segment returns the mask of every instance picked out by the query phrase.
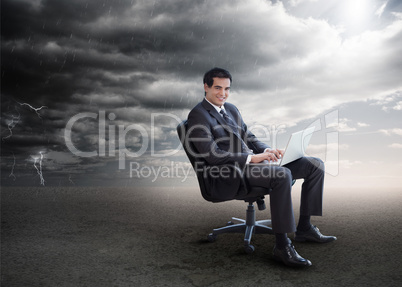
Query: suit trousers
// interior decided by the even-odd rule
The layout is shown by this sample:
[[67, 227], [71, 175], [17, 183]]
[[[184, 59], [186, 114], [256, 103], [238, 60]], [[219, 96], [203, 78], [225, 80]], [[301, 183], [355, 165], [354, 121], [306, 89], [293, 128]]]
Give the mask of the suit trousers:
[[[294, 217], [291, 193], [293, 179], [305, 179], [302, 185], [300, 211], [300, 215], [307, 215], [305, 216], [315, 215], [322, 216], [323, 189], [325, 169], [324, 164], [321, 159], [312, 157], [303, 157], [284, 166], [278, 166], [250, 164], [245, 167], [245, 180], [248, 185], [269, 188], [270, 203], [272, 226], [274, 233], [289, 233], [297, 231]], [[262, 196], [266, 194], [250, 194], [250, 196]]]

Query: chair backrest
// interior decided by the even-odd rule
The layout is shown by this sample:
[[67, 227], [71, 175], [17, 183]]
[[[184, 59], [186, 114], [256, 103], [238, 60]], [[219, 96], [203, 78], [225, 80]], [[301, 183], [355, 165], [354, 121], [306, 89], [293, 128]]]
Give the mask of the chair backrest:
[[197, 156], [197, 151], [195, 147], [188, 137], [187, 134], [188, 129], [187, 120], [182, 121], [177, 127], [177, 133], [182, 145], [185, 152], [192, 165], [197, 176], [202, 196], [205, 200], [210, 201], [216, 202], [216, 200], [210, 197], [208, 194], [202, 171], [200, 172], [207, 164], [204, 158]]

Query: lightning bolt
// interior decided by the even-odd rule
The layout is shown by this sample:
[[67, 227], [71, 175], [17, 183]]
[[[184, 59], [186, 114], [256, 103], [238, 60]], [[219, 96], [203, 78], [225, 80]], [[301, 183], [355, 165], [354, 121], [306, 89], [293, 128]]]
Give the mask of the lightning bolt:
[[[35, 157], [34, 160], [34, 166], [40, 178], [40, 184], [44, 186], [45, 184], [45, 182], [42, 171], [42, 167], [43, 155], [41, 151], [40, 153], [40, 158]], [[27, 106], [37, 114], [40, 119], [42, 119], [40, 113], [38, 112], [45, 108], [47, 108], [47, 106], [42, 106], [38, 108], [36, 108], [31, 105], [27, 103], [23, 103], [17, 102], [20, 106]], [[38, 161], [39, 165], [39, 169], [36, 164]]]
[[71, 184], [75, 185], [76, 184], [72, 181], [71, 177], [71, 174], [69, 174], [69, 180]]
[[[42, 169], [42, 165], [43, 155], [41, 151], [40, 154], [40, 158], [34, 157], [34, 166], [37, 171], [38, 174], [40, 178], [40, 184], [44, 186], [45, 181], [43, 177]], [[36, 165], [36, 164], [39, 160], [39, 169]]]
[[[8, 136], [2, 138], [3, 142], [6, 139], [10, 138], [13, 134], [12, 130], [19, 122], [20, 118], [20, 114], [17, 110], [18, 115], [16, 118], [13, 114], [11, 120], [8, 124], [8, 126], [7, 126], [10, 133]], [[47, 108], [47, 106], [42, 106], [38, 108], [35, 108], [31, 105], [27, 103], [23, 103], [17, 102], [20, 106], [27, 106], [35, 112], [41, 120], [41, 117], [39, 111], [43, 109], [43, 108]], [[18, 121], [15, 121], [16, 120]]]
[[39, 111], [43, 109], [43, 108], [47, 108], [47, 106], [42, 106], [38, 108], [35, 108], [31, 105], [27, 103], [22, 103], [16, 102], [22, 106], [25, 106], [23, 105], [27, 106], [34, 111], [35, 111], [35, 112], [38, 116], [40, 119], [41, 117], [39, 113]]
[[[3, 141], [12, 137], [13, 135], [13, 130], [16, 125], [20, 122], [21, 116], [21, 115], [18, 110], [16, 106], [15, 109], [19, 116], [11, 115], [12, 118], [8, 121], [7, 127], [9, 132], [8, 136], [2, 137]], [[43, 155], [41, 151], [40, 153], [40, 157], [36, 157], [32, 156], [34, 160], [34, 164], [33, 164], [40, 178], [40, 184], [44, 186], [45, 185], [45, 181], [43, 175], [42, 168], [42, 164], [44, 156]], [[30, 109], [34, 111], [41, 120], [42, 118], [39, 112], [43, 109], [48, 107], [47, 106], [43, 106], [36, 108], [31, 105], [27, 103], [21, 103], [17, 101], [14, 101], [17, 103], [21, 106], [26, 106]], [[14, 170], [16, 163], [16, 159], [14, 154], [13, 152], [13, 157], [14, 161], [12, 167], [9, 177], [13, 178], [14, 182], [16, 180], [16, 176], [14, 174]]]
[[[7, 126], [10, 133], [8, 136], [2, 138], [3, 142], [6, 139], [10, 138], [13, 134], [12, 129], [13, 131], [13, 129], [18, 123], [20, 119], [20, 114], [18, 114], [18, 117], [15, 117], [13, 114], [12, 117], [11, 121], [7, 124], [9, 125]], [[14, 121], [17, 120], [16, 122]]]
[[11, 172], [9, 176], [10, 177], [12, 177], [14, 181], [16, 180], [16, 176], [14, 174], [14, 168], [16, 163], [16, 159], [14, 153], [11, 154], [13, 154], [13, 158], [14, 160]]

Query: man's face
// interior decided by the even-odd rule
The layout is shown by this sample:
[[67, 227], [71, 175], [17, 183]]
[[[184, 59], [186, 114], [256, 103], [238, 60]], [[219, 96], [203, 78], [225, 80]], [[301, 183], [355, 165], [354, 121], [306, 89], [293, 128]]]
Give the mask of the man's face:
[[222, 78], [214, 77], [212, 86], [210, 87], [209, 88], [207, 84], [204, 84], [204, 89], [206, 93], [206, 99], [210, 102], [220, 107], [223, 105], [229, 96], [230, 88], [230, 79], [228, 78]]

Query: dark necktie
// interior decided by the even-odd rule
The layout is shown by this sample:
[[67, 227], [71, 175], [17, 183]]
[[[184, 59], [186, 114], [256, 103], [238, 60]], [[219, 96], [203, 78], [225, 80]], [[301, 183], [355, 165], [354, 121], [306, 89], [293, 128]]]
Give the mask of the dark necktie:
[[223, 109], [221, 109], [220, 113], [222, 114], [224, 119], [226, 122], [231, 128], [236, 135], [240, 137], [239, 131], [238, 130], [239, 126], [235, 123]]
[[238, 138], [241, 141], [242, 149], [245, 152], [252, 154], [252, 150], [249, 149], [241, 137], [241, 136], [239, 133], [239, 125], [235, 123], [223, 109], [221, 109], [220, 113], [222, 114], [225, 121], [231, 128], [233, 132]]

